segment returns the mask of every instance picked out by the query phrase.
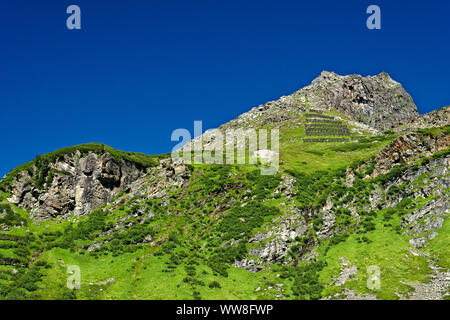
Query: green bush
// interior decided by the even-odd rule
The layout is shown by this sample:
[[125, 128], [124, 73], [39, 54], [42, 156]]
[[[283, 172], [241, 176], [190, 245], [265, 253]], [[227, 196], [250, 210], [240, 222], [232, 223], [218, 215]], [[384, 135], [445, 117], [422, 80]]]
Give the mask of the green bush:
[[319, 231], [323, 224], [323, 220], [321, 216], [317, 215], [315, 217], [314, 215], [313, 224], [313, 228], [315, 232]]
[[240, 239], [249, 237], [254, 229], [262, 226], [263, 222], [266, 217], [273, 217], [280, 214], [279, 208], [265, 206], [258, 202], [252, 201], [247, 204], [246, 206], [242, 207], [238, 204], [231, 209], [229, 213], [225, 214], [218, 226], [217, 231], [222, 232], [221, 239], [223, 242], [231, 239]]
[[240, 243], [235, 247], [229, 246], [216, 248], [210, 257], [207, 263], [213, 271], [225, 277], [229, 276], [228, 275], [227, 270], [229, 264], [237, 260], [243, 259], [247, 253], [247, 249], [245, 243]]
[[262, 200], [272, 193], [275, 188], [280, 184], [281, 179], [280, 175], [261, 175], [260, 170], [256, 170], [251, 172], [247, 173], [247, 178], [252, 189], [252, 196], [255, 196], [255, 200]]
[[229, 175], [233, 166], [227, 165], [222, 165], [214, 164], [206, 168], [204, 168], [203, 172], [198, 179], [196, 183], [202, 188], [198, 191], [203, 195], [210, 195], [211, 193], [215, 193], [220, 192], [229, 181], [228, 175]]
[[38, 293], [37, 295], [36, 292], [39, 288], [38, 284], [42, 279], [43, 275], [40, 270], [41, 266], [35, 265], [29, 268], [23, 268], [16, 274], [12, 274], [9, 283], [0, 285], [0, 298], [8, 299], [19, 300], [33, 299], [38, 297]]
[[346, 240], [349, 236], [348, 234], [339, 234], [341, 235], [337, 235], [330, 239], [329, 245], [332, 246], [336, 245], [342, 242], [345, 242]]
[[220, 288], [219, 289], [221, 288], [221, 284], [217, 281], [214, 281], [210, 282], [208, 286], [210, 286], [208, 287], [212, 289], [216, 288]]
[[401, 192], [405, 190], [407, 186], [406, 184], [402, 184], [400, 185], [393, 185], [389, 188], [387, 193], [385, 194], [388, 196], [394, 195]]
[[296, 179], [295, 187], [297, 191], [295, 197], [301, 209], [311, 209], [309, 208], [319, 209], [325, 205], [328, 195], [334, 193], [343, 195], [345, 187], [341, 178], [345, 176], [345, 168], [341, 168], [333, 171], [317, 171], [311, 174], [299, 173], [292, 171], [287, 171], [292, 175], [294, 175]]
[[408, 167], [404, 164], [400, 164], [395, 166], [387, 173], [386, 174], [377, 176], [374, 180], [376, 182], [380, 182], [381, 184], [385, 184], [386, 182], [391, 181], [399, 177], [407, 168]]
[[319, 278], [320, 271], [327, 265], [326, 262], [318, 261], [306, 265], [300, 266], [297, 268], [293, 285], [292, 286], [292, 291], [295, 296], [302, 300], [317, 300], [322, 297], [322, 293], [324, 286], [320, 283]]
[[388, 221], [392, 219], [393, 217], [397, 212], [394, 208], [387, 208], [384, 213], [383, 215], [383, 219], [384, 221]]
[[[18, 213], [13, 210], [9, 204], [0, 204], [0, 224], [4, 224], [11, 227], [16, 226], [20, 226], [24, 225], [25, 226], [28, 224], [26, 219], [24, 218]], [[4, 213], [5, 215], [2, 214]]]
[[88, 215], [86, 220], [81, 221], [78, 225], [70, 224], [65, 228], [64, 233], [57, 232], [54, 234], [46, 234], [45, 236], [49, 241], [52, 237], [54, 240], [48, 244], [48, 248], [55, 247], [59, 247], [67, 249], [74, 248], [75, 246], [75, 241], [80, 240], [86, 240], [88, 239], [93, 240], [102, 231], [106, 230], [106, 215], [101, 209], [96, 209]]

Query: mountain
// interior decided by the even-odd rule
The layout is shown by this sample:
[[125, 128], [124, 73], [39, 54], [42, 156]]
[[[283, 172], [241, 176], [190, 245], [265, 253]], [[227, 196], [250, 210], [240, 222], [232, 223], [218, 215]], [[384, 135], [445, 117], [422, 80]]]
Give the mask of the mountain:
[[[357, 75], [340, 76], [330, 72], [323, 72], [310, 85], [278, 100], [261, 105], [184, 146], [186, 152], [190, 146], [214, 149], [218, 142], [212, 133], [232, 129], [278, 129], [280, 134], [279, 152], [280, 166], [275, 175], [261, 175], [262, 164], [227, 164], [187, 163], [182, 159], [172, 159], [169, 154], [150, 156], [137, 153], [119, 151], [102, 144], [86, 144], [63, 149], [37, 157], [11, 171], [0, 183], [0, 299], [444, 299], [449, 297], [450, 266], [449, 177], [449, 107], [420, 116], [410, 95], [386, 73], [365, 77]], [[66, 286], [68, 279], [74, 280], [74, 270], [80, 270], [80, 287], [75, 291]]]
[[364, 77], [357, 75], [340, 76], [332, 72], [323, 71], [312, 83], [288, 96], [283, 96], [278, 100], [269, 102], [254, 108], [235, 119], [224, 125], [220, 128], [257, 126], [272, 125], [279, 125], [285, 122], [294, 122], [299, 119], [301, 113], [311, 109], [318, 110], [325, 112], [335, 110], [354, 120], [380, 130], [388, 129], [392, 124], [418, 117], [418, 111], [411, 97], [398, 82], [394, 81], [386, 72], [375, 76]]
[[194, 148], [195, 142], [202, 139], [204, 147], [214, 147], [211, 143], [211, 137], [217, 129], [223, 133], [229, 129], [265, 128], [296, 128], [305, 122], [305, 114], [310, 111], [329, 112], [337, 116], [337, 120], [342, 120], [351, 127], [356, 127], [354, 131], [361, 133], [376, 133], [390, 128], [395, 124], [414, 119], [419, 115], [416, 107], [411, 97], [398, 82], [394, 81], [388, 74], [383, 72], [378, 75], [363, 77], [359, 75], [340, 76], [333, 72], [323, 71], [311, 84], [297, 91], [292, 94], [256, 107], [214, 130], [194, 140], [184, 148]]

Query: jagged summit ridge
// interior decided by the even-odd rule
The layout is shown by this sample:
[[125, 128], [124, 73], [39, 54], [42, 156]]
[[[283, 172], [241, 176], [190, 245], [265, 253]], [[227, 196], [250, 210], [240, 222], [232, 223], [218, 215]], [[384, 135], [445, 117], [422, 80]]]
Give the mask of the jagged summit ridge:
[[[343, 76], [339, 75], [334, 72], [322, 71], [320, 75], [311, 82], [311, 84], [287, 96], [283, 96], [278, 99], [258, 106], [204, 135], [201, 139], [208, 144], [216, 129], [224, 132], [228, 129], [241, 129], [267, 127], [283, 127], [294, 128], [301, 125], [301, 119], [304, 113], [310, 110], [318, 110], [326, 112], [334, 110], [346, 116], [355, 123], [369, 131], [382, 131], [390, 128], [395, 124], [413, 119], [419, 115], [417, 108], [412, 98], [404, 89], [400, 83], [392, 79], [387, 72], [383, 72], [374, 76], [349, 75]], [[190, 143], [183, 148], [191, 148], [196, 143]], [[192, 141], [198, 141], [199, 137]]]
[[364, 77], [360, 75], [356, 75], [340, 76], [332, 72], [322, 72], [320, 76], [313, 81], [310, 86], [304, 88], [296, 92], [296, 94], [303, 95], [310, 95], [315, 108], [327, 111], [334, 109], [344, 114], [357, 121], [368, 125], [376, 129], [385, 130], [395, 123], [414, 118], [418, 115], [418, 111], [411, 96], [404, 90], [401, 84], [391, 78], [387, 73], [383, 72], [375, 76], [370, 76]]
[[[352, 119], [370, 126], [374, 128], [383, 130], [388, 128], [395, 123], [414, 118], [418, 115], [418, 111], [411, 96], [404, 90], [401, 84], [391, 78], [387, 73], [383, 72], [375, 76], [348, 75], [342, 76], [333, 72], [323, 71], [311, 84], [288, 96], [282, 97], [278, 101], [269, 102], [251, 110], [252, 113], [258, 112], [266, 112], [269, 116], [266, 123], [274, 119], [282, 121], [292, 118], [289, 112], [303, 112], [309, 109], [316, 109], [325, 111], [336, 110], [348, 116]], [[273, 116], [278, 113], [284, 113], [277, 117]]]
[[[316, 109], [326, 111], [333, 109], [341, 112], [355, 120], [377, 129], [385, 129], [398, 122], [413, 118], [419, 114], [411, 97], [398, 82], [392, 79], [387, 73], [383, 72], [375, 76], [348, 75], [344, 77], [333, 72], [323, 71], [312, 83], [288, 96], [284, 96], [277, 100], [259, 106], [242, 115], [236, 119], [236, 123], [242, 123], [244, 119], [251, 118], [263, 124], [282, 122], [293, 118], [292, 112], [296, 113], [303, 112], [309, 109]], [[267, 117], [261, 117], [264, 113]]]

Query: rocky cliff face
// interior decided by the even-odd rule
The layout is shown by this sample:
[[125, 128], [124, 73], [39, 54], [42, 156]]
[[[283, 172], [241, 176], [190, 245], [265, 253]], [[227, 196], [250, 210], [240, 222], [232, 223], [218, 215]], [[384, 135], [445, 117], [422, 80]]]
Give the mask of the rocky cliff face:
[[383, 72], [378, 75], [374, 76], [363, 77], [359, 75], [339, 76], [333, 73], [323, 72], [312, 84], [315, 89], [318, 99], [317, 106], [326, 110], [333, 108], [347, 115], [355, 120], [369, 125], [374, 128], [383, 130], [388, 128], [398, 122], [416, 117], [418, 113], [417, 109], [411, 97], [398, 82], [394, 81], [388, 74]]
[[394, 81], [386, 72], [375, 76], [367, 76], [353, 75], [341, 76], [331, 72], [324, 71], [308, 86], [290, 95], [259, 106], [240, 116], [222, 127], [244, 126], [250, 122], [254, 122], [258, 125], [263, 125], [276, 123], [294, 119], [296, 115], [309, 109], [328, 111], [333, 109], [341, 112], [352, 119], [378, 129], [384, 130], [396, 123], [414, 118], [419, 114], [411, 97], [398, 82]]
[[32, 175], [27, 171], [23, 171], [16, 176], [10, 188], [11, 196], [8, 200], [22, 208], [30, 211], [32, 218], [36, 220], [48, 220], [60, 216], [65, 216], [72, 213], [78, 216], [86, 214], [97, 207], [109, 202], [122, 190], [126, 189], [132, 182], [146, 173], [146, 169], [134, 163], [125, 161], [118, 162], [108, 153], [98, 154], [93, 152], [83, 155], [78, 151], [72, 154], [68, 154], [49, 165], [49, 175], [46, 182], [42, 187], [38, 187], [34, 184]]
[[[449, 169], [450, 161], [450, 157], [446, 156], [429, 162], [417, 169], [411, 168], [404, 173], [399, 179], [392, 181], [388, 187], [397, 186], [404, 184], [408, 185], [404, 192], [397, 193], [388, 198], [388, 202], [390, 206], [394, 206], [399, 203], [407, 196], [411, 196], [415, 199], [430, 199], [423, 206], [419, 206], [402, 218], [402, 227], [405, 234], [415, 237], [410, 239], [410, 244], [416, 248], [426, 247], [427, 241], [437, 236], [449, 212], [449, 196], [446, 191], [450, 186]], [[421, 179], [425, 180], [423, 184], [418, 184], [416, 181]]]

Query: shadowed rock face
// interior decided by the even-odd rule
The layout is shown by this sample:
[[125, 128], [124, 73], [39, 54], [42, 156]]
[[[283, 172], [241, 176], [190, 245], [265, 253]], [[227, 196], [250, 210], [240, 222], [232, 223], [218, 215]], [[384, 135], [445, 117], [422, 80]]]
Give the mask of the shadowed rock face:
[[45, 183], [41, 189], [36, 188], [33, 183], [31, 175], [26, 171], [20, 173], [15, 179], [11, 187], [11, 196], [8, 200], [24, 209], [29, 210], [33, 219], [38, 220], [48, 220], [58, 216], [62, 216], [72, 213], [78, 216], [86, 214], [97, 207], [107, 203], [122, 190], [129, 186], [132, 182], [145, 174], [146, 170], [136, 164], [124, 161], [116, 162], [109, 153], [97, 154], [92, 152], [82, 156], [79, 152], [67, 155], [48, 166], [55, 171], [51, 183]]

